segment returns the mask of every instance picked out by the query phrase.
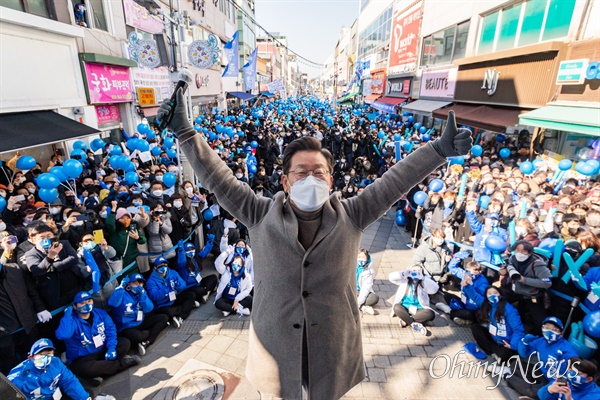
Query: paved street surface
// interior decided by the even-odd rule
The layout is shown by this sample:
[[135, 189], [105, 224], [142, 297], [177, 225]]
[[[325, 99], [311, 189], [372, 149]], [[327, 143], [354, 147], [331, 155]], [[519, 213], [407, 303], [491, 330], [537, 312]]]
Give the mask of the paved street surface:
[[[485, 368], [480, 368], [476, 377], [474, 367], [469, 377], [459, 377], [460, 365], [454, 369], [454, 375], [450, 378], [450, 364], [446, 375], [442, 377], [449, 362], [454, 358], [456, 363], [475, 361], [472, 357], [462, 354], [456, 356], [466, 342], [472, 340], [469, 328], [459, 327], [437, 315], [433, 326], [428, 327], [431, 334], [425, 337], [412, 331], [410, 327], [401, 329], [396, 318], [390, 318], [391, 303], [396, 287], [387, 280], [388, 273], [407, 266], [412, 261], [412, 250], [405, 245], [410, 242], [410, 235], [393, 223], [393, 209], [365, 232], [362, 245], [371, 251], [376, 269], [375, 291], [380, 295], [376, 316], [363, 316], [363, 346], [368, 378], [348, 393], [343, 399], [513, 399], [517, 397], [502, 381], [496, 389], [485, 389], [497, 385], [497, 377], [481, 377]], [[102, 391], [112, 394], [119, 400], [134, 399], [165, 399], [164, 393], [169, 389], [167, 383], [183, 368], [187, 370], [198, 361], [232, 373], [226, 383], [226, 399], [260, 399], [259, 395], [244, 377], [245, 362], [247, 354], [249, 317], [230, 316], [225, 318], [212, 306], [212, 296], [208, 303], [192, 313], [179, 330], [168, 328], [142, 359], [141, 365], [105, 381]], [[433, 374], [437, 379], [430, 374], [430, 364], [435, 357], [441, 355], [434, 364]], [[469, 368], [467, 364], [462, 373], [466, 375]]]

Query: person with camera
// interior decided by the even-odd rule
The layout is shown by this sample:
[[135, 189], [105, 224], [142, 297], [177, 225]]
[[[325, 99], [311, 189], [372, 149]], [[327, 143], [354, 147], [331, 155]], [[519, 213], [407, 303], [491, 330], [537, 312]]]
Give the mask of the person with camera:
[[177, 194], [172, 195], [170, 201], [171, 206], [169, 209], [172, 227], [172, 231], [170, 234], [171, 240], [175, 243], [186, 238], [190, 235], [192, 226], [190, 210], [184, 205], [183, 197], [178, 192]]
[[[176, 267], [176, 254], [175, 250], [162, 254], [174, 247], [173, 242], [170, 236], [173, 229], [169, 212], [165, 210], [164, 206], [160, 203], [155, 203], [151, 209], [150, 216], [150, 222], [146, 228], [148, 249], [149, 253], [160, 253], [162, 257], [167, 259], [171, 268]], [[150, 256], [148, 261], [153, 262], [159, 256]]]
[[566, 377], [558, 377], [547, 385], [539, 389], [537, 393], [539, 400], [596, 400], [600, 398], [600, 387], [594, 382], [594, 378], [597, 373], [597, 367], [593, 362], [577, 357], [573, 357], [568, 360], [570, 368], [567, 372]]
[[94, 307], [93, 300], [89, 293], [82, 291], [75, 295], [70, 306], [65, 309], [65, 313], [56, 332], [56, 337], [66, 343], [66, 358], [69, 368], [78, 376], [92, 379], [112, 376], [141, 362], [140, 357], [127, 355], [131, 345], [130, 340], [124, 337], [118, 338], [114, 323], [106, 311]]
[[476, 261], [469, 261], [463, 268], [461, 265], [465, 259], [469, 257], [469, 252], [462, 251], [455, 254], [448, 265], [448, 270], [452, 275], [461, 280], [461, 288], [460, 297], [454, 295], [448, 292], [444, 292], [444, 299], [451, 309], [450, 314], [450, 318], [458, 325], [467, 326], [477, 321], [477, 312], [479, 309], [479, 305], [473, 297], [469, 296], [469, 291], [464, 288], [471, 287], [481, 296], [483, 296], [487, 287], [489, 282], [482, 272], [484, 268]]
[[[107, 216], [105, 224], [105, 231], [108, 236], [108, 242], [116, 251], [118, 257], [122, 258], [124, 268], [128, 267], [131, 263], [135, 262], [139, 253], [138, 244], [146, 244], [147, 240], [141, 229], [136, 223], [132, 221], [132, 215], [123, 208], [117, 208], [117, 201], [111, 201], [111, 211]], [[137, 264], [133, 269], [133, 273], [140, 272]]]
[[507, 231], [499, 226], [499, 215], [495, 213], [488, 213], [485, 217], [485, 222], [483, 225], [477, 217], [475, 212], [477, 209], [477, 201], [473, 199], [467, 200], [466, 211], [465, 213], [469, 224], [472, 230], [475, 235], [473, 256], [476, 261], [481, 262], [492, 262], [492, 253], [485, 247], [485, 241], [489, 235], [494, 235], [499, 236], [505, 243], [508, 239]]
[[50, 227], [45, 224], [39, 224], [30, 234], [34, 247], [24, 255], [27, 268], [35, 278], [39, 294], [50, 311], [70, 303], [73, 296], [84, 288], [86, 279], [89, 275], [86, 266], [79, 257], [75, 249], [66, 241], [57, 241]]
[[533, 247], [529, 241], [521, 240], [515, 243], [513, 247], [514, 253], [509, 259], [506, 267], [499, 268], [501, 286], [506, 290], [508, 301], [512, 303], [518, 302], [518, 308], [521, 316], [528, 319], [531, 332], [540, 335], [542, 323], [546, 316], [546, 311], [544, 303], [544, 299], [545, 291], [552, 286], [552, 273], [548, 267], [547, 262], [533, 252]]
[[408, 267], [407, 271], [403, 272], [394, 272], [389, 275], [389, 281], [399, 286], [396, 293], [393, 303], [391, 316], [399, 316], [400, 327], [412, 326], [413, 330], [423, 335], [427, 335], [428, 332], [423, 323], [431, 321], [435, 318], [435, 312], [431, 309], [429, 296], [433, 295], [439, 290], [439, 286], [435, 281], [425, 274], [421, 265], [416, 264]]
[[151, 344], [155, 342], [158, 336], [168, 325], [169, 316], [162, 314], [148, 314], [154, 309], [154, 305], [148, 295], [143, 286], [146, 281], [141, 274], [133, 274], [122, 280], [121, 285], [117, 288], [109, 299], [108, 304], [112, 307], [111, 314], [119, 335], [124, 337], [130, 340], [133, 346], [137, 346], [139, 355], [142, 356], [146, 354], [146, 350]]
[[176, 271], [169, 268], [167, 260], [163, 257], [158, 257], [154, 262], [154, 269], [150, 277], [147, 282], [146, 289], [150, 298], [154, 304], [155, 308], [155, 313], [167, 315], [176, 328], [180, 328], [183, 320], [187, 318], [195, 306], [200, 306], [195, 304], [195, 293], [185, 292], [186, 284]]
[[[92, 398], [84, 388], [78, 379], [61, 361], [59, 357], [55, 357], [55, 347], [50, 339], [44, 338], [38, 340], [32, 345], [27, 358], [17, 366], [11, 370], [6, 378], [25, 395], [27, 400], [51, 399], [59, 398], [64, 393], [74, 400], [91, 400]], [[116, 400], [113, 396], [105, 394], [99, 394], [93, 400]]]
[[[563, 376], [568, 368], [568, 360], [578, 355], [575, 349], [563, 336], [563, 323], [555, 316], [545, 318], [542, 327], [542, 338], [528, 333], [519, 344], [518, 352], [526, 369], [515, 369], [515, 374], [506, 379], [509, 386], [520, 394], [534, 398], [540, 388], [548, 384], [551, 379]], [[533, 370], [534, 364], [539, 360], [540, 365], [539, 372]]]

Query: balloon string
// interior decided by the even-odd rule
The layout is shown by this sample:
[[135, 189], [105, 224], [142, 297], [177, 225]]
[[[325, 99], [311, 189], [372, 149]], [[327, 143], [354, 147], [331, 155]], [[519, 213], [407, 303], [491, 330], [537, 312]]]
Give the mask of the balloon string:
[[61, 185], [67, 189], [70, 190], [71, 190], [73, 189], [63, 183], [59, 184]]
[[2, 170], [8, 181], [8, 185], [11, 185], [12, 183], [12, 179], [8, 177], [8, 175], [4, 167], [1, 167]]

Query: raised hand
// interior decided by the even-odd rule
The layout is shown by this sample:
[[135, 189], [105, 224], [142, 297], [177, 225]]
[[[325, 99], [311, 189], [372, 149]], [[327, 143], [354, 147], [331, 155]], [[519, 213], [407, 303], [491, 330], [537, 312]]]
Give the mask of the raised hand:
[[433, 142], [432, 144], [439, 154], [444, 157], [452, 157], [466, 155], [471, 149], [473, 142], [471, 135], [471, 131], [467, 129], [457, 127], [454, 110], [448, 113], [448, 119], [447, 124], [440, 138]]

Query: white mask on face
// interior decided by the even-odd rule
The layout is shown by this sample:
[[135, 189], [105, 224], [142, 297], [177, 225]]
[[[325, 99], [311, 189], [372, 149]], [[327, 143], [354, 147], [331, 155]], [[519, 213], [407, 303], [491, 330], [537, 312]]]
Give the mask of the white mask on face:
[[182, 207], [183, 204], [182, 201], [174, 201], [173, 204], [174, 207], [178, 209]]
[[152, 193], [153, 196], [158, 197], [162, 197], [163, 195], [163, 191], [161, 190], [154, 190]]
[[157, 175], [159, 176], [155, 176], [156, 181], [161, 182], [163, 182], [163, 176], [161, 175]]
[[193, 190], [194, 191], [192, 187], [189, 187], [185, 188], [185, 190], [186, 194], [190, 195], [193, 194]]
[[518, 262], [522, 262], [526, 261], [529, 257], [530, 256], [525, 254], [519, 253], [515, 253], [515, 257]]
[[4, 222], [0, 222], [0, 232], [6, 231], [6, 224]]
[[244, 175], [240, 173], [236, 173], [235, 175], [237, 179], [241, 179], [243, 176]]
[[291, 186], [290, 195], [291, 199], [298, 208], [303, 211], [310, 212], [317, 210], [326, 202], [329, 196], [329, 186], [327, 182], [311, 175], [296, 182]]
[[434, 243], [438, 246], [442, 245], [444, 243], [444, 239], [442, 238], [440, 238], [434, 237], [433, 240]]
[[49, 208], [50, 213], [53, 215], [58, 215], [60, 213], [61, 209], [60, 207], [53, 207]]

